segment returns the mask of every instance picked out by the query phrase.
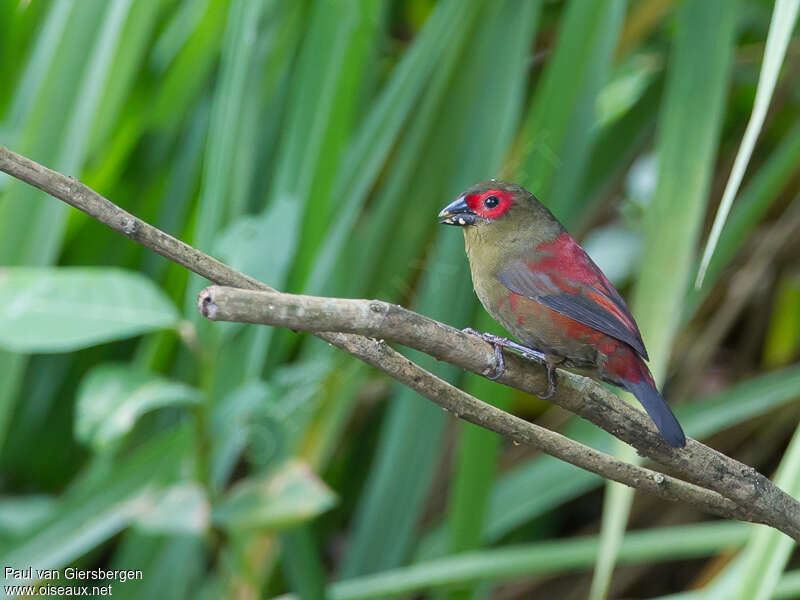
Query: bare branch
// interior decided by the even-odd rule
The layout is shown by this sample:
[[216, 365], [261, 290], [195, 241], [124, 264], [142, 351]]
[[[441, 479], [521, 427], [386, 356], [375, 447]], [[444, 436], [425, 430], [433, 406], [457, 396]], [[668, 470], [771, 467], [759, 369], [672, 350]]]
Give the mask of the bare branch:
[[[376, 300], [339, 299], [287, 294], [274, 291], [266, 293], [212, 286], [200, 293], [199, 302], [200, 311], [210, 319], [273, 325], [309, 332], [336, 331], [395, 341], [426, 353], [438, 359], [479, 374], [491, 373], [495, 365], [493, 348], [481, 339], [394, 304]], [[685, 448], [676, 450], [665, 442], [647, 417], [590, 379], [559, 370], [557, 392], [551, 401], [580, 415], [634, 446], [640, 453], [674, 469], [688, 480], [702, 487], [714, 490], [744, 507], [759, 520], [775, 517], [775, 508], [780, 507], [781, 530], [796, 538], [800, 531], [796, 501], [755, 470], [690, 438]], [[531, 368], [534, 364], [514, 354], [505, 353], [505, 371], [498, 381], [534, 395], [546, 389], [547, 383], [543, 368]], [[481, 426], [497, 431], [493, 423], [481, 422]], [[422, 395], [430, 396], [416, 388]]]
[[529, 444], [552, 456], [601, 476], [650, 493], [669, 501], [682, 501], [705, 512], [732, 519], [759, 522], [756, 517], [732, 501], [715, 492], [652, 470], [620, 461], [614, 457], [572, 440], [562, 435], [519, 418], [474, 397], [423, 369], [386, 344], [385, 340], [340, 334], [334, 334], [340, 336], [341, 348], [380, 370], [414, 390], [459, 418], [490, 430], [518, 443]]
[[[800, 505], [758, 472], [692, 439], [681, 451], [668, 447], [645, 416], [591, 380], [560, 370], [555, 403], [589, 420], [634, 446], [640, 453], [676, 470], [696, 485], [621, 462], [485, 404], [421, 369], [387, 346], [358, 334], [383, 337], [429, 353], [437, 358], [479, 374], [487, 373], [494, 365], [493, 347], [478, 338], [394, 305], [376, 301], [318, 298], [283, 294], [205, 254], [128, 213], [78, 181], [65, 176], [0, 146], [0, 169], [72, 205], [134, 241], [216, 283], [257, 292], [250, 308], [277, 306], [280, 299], [283, 311], [263, 310], [255, 316], [242, 308], [240, 290], [211, 288], [210, 296], [200, 298], [210, 316], [216, 307], [215, 318], [237, 317], [230, 319], [286, 326], [310, 332], [385, 372], [460, 416], [518, 441], [535, 444], [558, 457], [599, 474], [673, 500], [681, 500], [708, 511], [728, 517], [766, 523], [800, 541]], [[535, 395], [546, 387], [544, 371], [515, 355], [507, 355], [503, 383]]]

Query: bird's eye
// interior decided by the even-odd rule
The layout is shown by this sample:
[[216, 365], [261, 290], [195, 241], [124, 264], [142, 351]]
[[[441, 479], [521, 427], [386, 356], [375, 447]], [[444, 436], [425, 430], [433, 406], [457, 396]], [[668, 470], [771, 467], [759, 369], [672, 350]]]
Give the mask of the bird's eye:
[[499, 203], [499, 199], [495, 196], [494, 195], [487, 197], [484, 201], [484, 205], [485, 207], [490, 209], [495, 208]]

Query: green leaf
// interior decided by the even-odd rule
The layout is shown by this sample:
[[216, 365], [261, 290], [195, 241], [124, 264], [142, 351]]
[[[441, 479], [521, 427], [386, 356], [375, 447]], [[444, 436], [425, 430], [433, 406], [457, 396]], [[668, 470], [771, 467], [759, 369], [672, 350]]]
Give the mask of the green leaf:
[[[743, 560], [738, 569], [742, 574], [742, 579], [739, 583], [737, 599], [742, 600], [769, 600], [772, 596], [780, 578], [796, 545], [792, 539], [773, 528], [752, 526], [753, 532], [743, 552]], [[775, 476], [775, 484], [796, 499], [800, 494], [800, 426], [796, 431], [783, 457]]]
[[144, 63], [153, 31], [160, 13], [162, 13], [167, 3], [161, 0], [150, 2], [132, 2], [129, 14], [122, 29], [119, 33], [119, 41], [116, 47], [108, 79], [97, 114], [92, 123], [92, 149], [95, 151], [105, 145], [107, 139], [118, 124], [118, 117], [125, 100], [131, 96], [137, 73]]
[[[480, 548], [483, 541], [483, 535], [489, 515], [488, 506], [497, 472], [503, 439], [500, 435], [470, 423], [458, 422], [458, 439], [446, 516], [449, 553], [455, 554]], [[466, 392], [476, 397], [489, 399], [493, 405], [504, 410], [509, 410], [513, 403], [514, 390], [471, 373], [465, 377], [463, 388]], [[485, 312], [480, 312], [475, 326], [478, 330], [503, 335], [502, 328]], [[448, 600], [457, 600], [471, 598], [474, 592], [472, 588], [463, 588], [448, 594]]]
[[[449, 87], [437, 121], [432, 126], [422, 159], [412, 181], [403, 183], [415, 199], [415, 209], [402, 215], [416, 231], [423, 234], [435, 227], [434, 215], [443, 198], [451, 198], [472, 182], [487, 178], [499, 169], [501, 158], [508, 148], [522, 108], [524, 74], [529, 43], [533, 36], [537, 13], [535, 4], [528, 3], [523, 13], [514, 2], [484, 3], [476, 21], [481, 24], [466, 45], [458, 62], [452, 63], [452, 55], [448, 54], [439, 75], [462, 73]], [[445, 419], [443, 412], [407, 388], [398, 388], [384, 421], [381, 438], [366, 488], [358, 505], [353, 540], [341, 571], [343, 576], [372, 572], [400, 564], [409, 550], [436, 465], [431, 456], [437, 456]], [[471, 285], [463, 253], [463, 239], [460, 232], [439, 228], [432, 248], [428, 254], [414, 305], [418, 311], [454, 325], [467, 324], [474, 304], [463, 300], [471, 297]], [[443, 365], [417, 352], [408, 352], [410, 359], [448, 380], [455, 380], [461, 373], [450, 365]], [[406, 237], [408, 230], [403, 224], [393, 223]], [[432, 216], [420, 224], [419, 213]], [[423, 198], [429, 205], [423, 212]], [[453, 53], [460, 49], [456, 46], [448, 50]], [[499, 63], [495, 56], [506, 56]]]
[[8, 497], [8, 496], [0, 498], [0, 538], [4, 538], [10, 535], [26, 534], [50, 518], [56, 513], [58, 506], [58, 501], [51, 496], [41, 495], [24, 495], [26, 496]]
[[75, 417], [75, 432], [78, 439], [95, 450], [101, 450], [113, 445], [128, 433], [143, 414], [161, 407], [195, 405], [201, 403], [202, 395], [198, 390], [181, 383], [170, 381], [158, 375], [142, 371], [127, 365], [103, 364], [92, 369], [84, 378], [78, 390]]
[[647, 208], [644, 226], [645, 246], [632, 306], [651, 358], [651, 368], [657, 381], [663, 381], [673, 339], [677, 332], [696, 246], [705, 213], [724, 108], [739, 4], [725, 0], [690, 0], [679, 5], [676, 20], [676, 34], [672, 51], [657, 135], [658, 181], [654, 196]]
[[[242, 206], [233, 207], [226, 201], [231, 190], [237, 145], [241, 139], [240, 133], [251, 65], [256, 57], [252, 49], [265, 4], [264, 0], [233, 0], [228, 6], [225, 33], [222, 47], [219, 83], [214, 89], [203, 167], [202, 183], [196, 208], [192, 241], [194, 246], [204, 251], [210, 251], [217, 236], [226, 224], [242, 215], [231, 212], [235, 208], [242, 211]], [[204, 333], [214, 331], [194, 308], [198, 292], [207, 284], [206, 279], [191, 272], [185, 298], [185, 310], [190, 319], [198, 326], [200, 336], [207, 345], [213, 339]]]
[[176, 326], [180, 318], [174, 306], [150, 280], [137, 273], [114, 268], [20, 268], [0, 269], [0, 320], [4, 324], [0, 331], [0, 347], [15, 352], [33, 353], [66, 352]]
[[[214, 245], [217, 253], [228, 264], [259, 280], [275, 285], [280, 285], [284, 280], [290, 266], [295, 246], [296, 226], [300, 216], [290, 200], [286, 198], [277, 198], [266, 211], [256, 216], [243, 216], [236, 219], [220, 233]], [[243, 328], [243, 324], [226, 324], [224, 332], [228, 335]], [[259, 368], [263, 362], [263, 356], [258, 360], [254, 360], [250, 353], [245, 353], [247, 361], [256, 363]], [[261, 328], [266, 342], [271, 335], [272, 328]], [[251, 376], [257, 371], [255, 366], [250, 368]]]
[[[155, 490], [178, 480], [180, 473], [186, 468], [187, 456], [193, 441], [187, 429], [172, 429], [147, 442], [129, 456], [117, 462], [105, 460], [95, 463], [98, 468], [71, 488], [50, 519], [34, 532], [18, 542], [6, 547], [0, 559], [3, 564], [18, 569], [55, 569], [63, 567], [104, 542], [134, 522], [149, 506]], [[5, 584], [25, 583], [23, 579], [7, 578]]]
[[276, 394], [271, 385], [261, 382], [251, 382], [234, 390], [213, 405], [210, 422], [212, 438], [211, 459], [211, 480], [217, 488], [223, 487], [235, 466], [250, 437], [251, 424], [259, 413], [275, 404]]
[[[342, 160], [359, 114], [358, 109], [366, 83], [370, 82], [377, 34], [381, 29], [386, 0], [351, 0], [347, 2], [313, 1], [308, 19], [308, 31], [299, 57], [292, 95], [296, 100], [290, 107], [287, 136], [276, 169], [275, 191], [280, 195], [289, 191], [305, 208], [297, 238], [303, 242], [298, 244], [290, 288], [303, 290], [325, 234], [338, 217], [341, 203], [341, 190], [333, 191], [337, 177], [343, 173]], [[309, 89], [316, 89], [314, 94], [304, 93]]]
[[[329, 293], [337, 261], [344, 261], [343, 250], [366, 203], [369, 191], [379, 177], [381, 169], [398, 139], [412, 140], [393, 163], [391, 180], [396, 183], [407, 182], [413, 175], [412, 167], [419, 159], [432, 126], [431, 121], [445, 91], [454, 64], [481, 2], [463, 2], [451, 0], [439, 3], [428, 17], [412, 45], [402, 57], [351, 140], [333, 186], [333, 197], [341, 201], [337, 209], [337, 218], [328, 231], [318, 253], [305, 291], [312, 294]], [[396, 223], [390, 222], [383, 227], [374, 228], [373, 232], [381, 240]], [[386, 202], [389, 208], [402, 204], [396, 201], [398, 190]], [[403, 137], [404, 127], [417, 134]], [[360, 253], [358, 259], [374, 253]], [[349, 267], [346, 280], [351, 280]]]
[[[563, 573], [591, 567], [598, 548], [598, 536], [587, 536], [559, 541], [540, 542], [465, 553], [335, 583], [328, 588], [330, 598], [334, 600], [363, 600], [413, 594], [434, 588], [460, 586], [486, 581], [502, 581], [514, 578]], [[745, 542], [749, 530], [748, 525], [734, 522], [717, 522], [695, 525], [675, 526], [628, 533], [622, 541], [619, 556], [621, 563], [651, 565], [655, 561], [695, 558], [712, 555], [716, 552], [739, 546]], [[279, 600], [288, 600], [293, 596], [282, 596]]]
[[[90, 2], [73, 2], [65, 0], [51, 5], [47, 29], [39, 36], [22, 85], [13, 101], [20, 108], [16, 116], [20, 119], [14, 150], [32, 157], [53, 168], [71, 175], [78, 175], [85, 159], [90, 131], [88, 123], [97, 112], [101, 92], [109, 75], [110, 61], [131, 4], [129, 0], [98, 5]], [[0, 209], [0, 265], [46, 265], [54, 263], [61, 248], [69, 207], [47, 196], [42, 191], [12, 179], [4, 189]], [[0, 350], [0, 407], [0, 439], [5, 438], [7, 423], [22, 377], [26, 357]]]
[[[658, 181], [654, 195], [646, 210], [644, 229], [645, 248], [632, 306], [651, 358], [650, 367], [657, 382], [663, 382], [673, 342], [680, 324], [689, 273], [705, 212], [724, 107], [738, 12], [738, 3], [721, 0], [686, 0], [677, 10], [676, 29], [657, 138]], [[601, 542], [590, 597], [594, 600], [606, 597], [615, 561], [616, 551], [626, 526], [634, 490], [615, 483], [609, 483], [606, 490], [601, 533]], [[638, 458], [632, 448], [619, 442], [615, 455], [628, 463]]]
[[622, 0], [586, 3], [579, 0], [574, 0], [567, 5], [560, 23], [558, 44], [538, 84], [523, 133], [522, 148], [524, 156], [518, 176], [526, 186], [543, 201], [569, 227], [581, 212], [582, 205], [587, 199], [579, 197], [580, 187], [588, 161], [597, 119], [597, 99], [609, 75], [613, 53], [624, 15], [626, 2]]
[[137, 500], [138, 506], [134, 523], [135, 527], [141, 531], [153, 534], [184, 534], [201, 535], [206, 531], [210, 523], [210, 505], [205, 490], [198, 484], [194, 482], [183, 482], [144, 495]]
[[320, 556], [320, 550], [310, 526], [305, 524], [285, 532], [280, 538], [284, 572], [291, 585], [291, 589], [295, 590], [300, 598], [306, 598], [316, 600], [322, 600], [326, 599], [325, 588], [325, 571]]
[[236, 484], [230, 492], [213, 511], [213, 519], [215, 523], [232, 530], [255, 529], [277, 530], [287, 528], [309, 520], [328, 510], [336, 504], [336, 498], [332, 491], [319, 479], [313, 473], [308, 466], [294, 459], [271, 472], [252, 476]]
[[753, 232], [764, 217], [773, 203], [780, 198], [780, 192], [800, 169], [800, 123], [797, 123], [788, 131], [783, 134], [777, 146], [751, 178], [741, 193], [726, 222], [706, 271], [703, 285], [699, 290], [693, 286], [688, 290], [684, 319], [690, 318], [718, 280], [723, 272], [742, 248], [748, 236]]
[[[733, 598], [740, 600], [767, 600], [780, 596], [776, 593], [780, 586], [781, 576], [796, 545], [789, 537], [773, 528], [751, 524], [746, 545], [742, 550], [724, 569], [717, 573], [711, 583], [704, 588], [695, 592], [697, 600], [727, 600]], [[797, 497], [800, 491], [800, 428], [797, 428], [775, 475], [775, 483], [793, 497]]]
[[8, 126], [14, 131], [21, 127], [43, 83], [52, 60], [58, 49], [61, 38], [71, 10], [71, 2], [67, 0], [58, 0], [52, 4], [40, 32], [33, 46], [29, 59], [22, 72], [22, 76], [15, 91], [12, 104], [7, 117]]
[[800, 356], [800, 273], [796, 272], [782, 277], [778, 283], [763, 351], [763, 364], [770, 369], [782, 366], [791, 363], [794, 358]]
[[761, 130], [786, 52], [790, 38], [800, 12], [800, 0], [776, 0], [765, 48], [762, 70], [760, 75], [752, 113], [746, 129], [729, 178], [702, 257], [696, 281], [696, 288], [700, 287], [734, 199], [743, 178], [758, 136]]
[[205, 598], [198, 593], [199, 584], [208, 573], [206, 541], [203, 537], [194, 535], [149, 535], [136, 528], [130, 528], [122, 537], [113, 554], [107, 568], [120, 570], [139, 569], [146, 575], [139, 579], [130, 579], [123, 584], [112, 587], [114, 600], [144, 600], [157, 597], [184, 600]]
[[[484, 543], [495, 543], [527, 522], [555, 510], [566, 502], [600, 486], [605, 482], [602, 478], [547, 455], [540, 455], [508, 470], [494, 485], [490, 499], [483, 537]], [[769, 374], [751, 378], [713, 395], [692, 400], [675, 408], [676, 415], [689, 436], [700, 439], [713, 435], [727, 428], [773, 411], [796, 400], [800, 394], [800, 366], [792, 366]], [[574, 418], [561, 430], [564, 435], [604, 452], [612, 452], [617, 439], [583, 419]], [[433, 529], [425, 541], [421, 553], [425, 557], [443, 553], [445, 532], [443, 528]], [[534, 488], [538, 490], [535, 495], [529, 491]]]
[[[172, 58], [169, 67], [159, 80], [159, 85], [152, 100], [152, 117], [153, 125], [160, 128], [175, 128], [191, 105], [201, 94], [203, 86], [207, 84], [209, 76], [217, 62], [227, 20], [226, 16], [227, 0], [207, 0], [202, 5], [202, 16], [193, 22], [182, 12], [175, 17], [181, 20], [179, 33], [168, 27], [160, 41], [169, 38], [170, 51], [176, 46], [180, 46], [180, 51], [174, 56], [169, 51], [156, 54], [153, 58], [156, 68], [164, 67], [164, 62]], [[189, 37], [183, 36], [190, 32]]]

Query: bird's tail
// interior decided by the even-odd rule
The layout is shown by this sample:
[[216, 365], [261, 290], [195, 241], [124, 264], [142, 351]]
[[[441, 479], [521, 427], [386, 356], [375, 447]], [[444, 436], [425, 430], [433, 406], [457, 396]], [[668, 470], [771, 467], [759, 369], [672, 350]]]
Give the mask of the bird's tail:
[[679, 423], [662, 396], [657, 389], [648, 371], [637, 383], [626, 379], [622, 382], [624, 387], [635, 396], [642, 405], [662, 435], [671, 446], [678, 448], [685, 446], [686, 440], [685, 435]]

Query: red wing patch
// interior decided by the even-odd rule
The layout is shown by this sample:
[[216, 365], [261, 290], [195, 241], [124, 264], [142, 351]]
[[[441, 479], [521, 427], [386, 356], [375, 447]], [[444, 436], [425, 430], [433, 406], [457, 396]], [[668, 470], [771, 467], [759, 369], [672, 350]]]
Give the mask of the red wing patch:
[[644, 358], [648, 358], [639, 330], [624, 301], [600, 270], [568, 233], [564, 232], [555, 241], [537, 246], [534, 259], [524, 262], [519, 260], [512, 262], [509, 268], [499, 273], [498, 278], [511, 291], [523, 295], [583, 324], [628, 344]]

